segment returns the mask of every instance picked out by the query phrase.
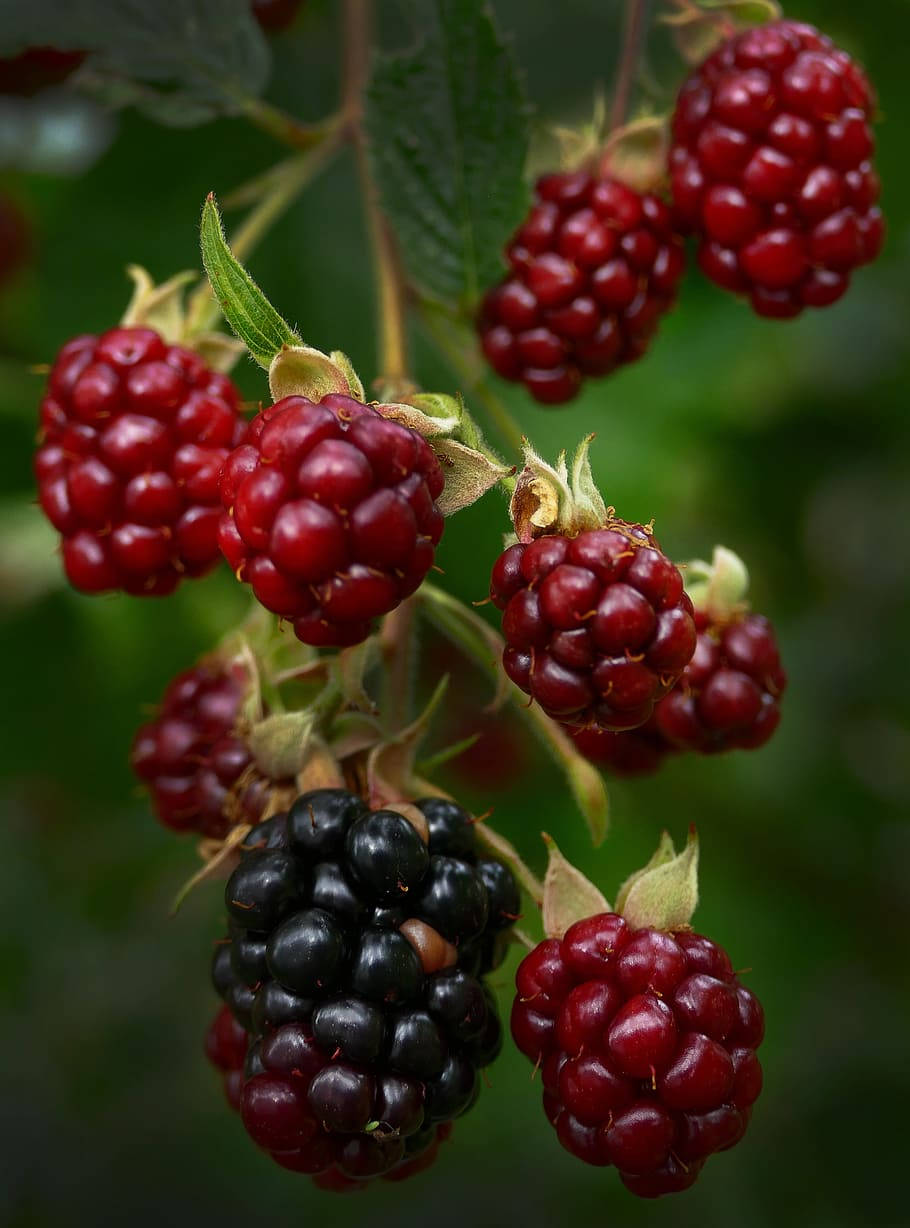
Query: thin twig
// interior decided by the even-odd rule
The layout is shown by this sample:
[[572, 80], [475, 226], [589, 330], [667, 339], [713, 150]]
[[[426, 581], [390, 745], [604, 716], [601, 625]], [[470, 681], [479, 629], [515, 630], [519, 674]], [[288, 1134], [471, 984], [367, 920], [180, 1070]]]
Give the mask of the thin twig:
[[394, 236], [380, 206], [378, 191], [372, 176], [364, 127], [362, 97], [368, 74], [372, 25], [372, 6], [369, 0], [344, 0], [344, 77], [343, 108], [354, 145], [373, 259], [376, 287], [377, 332], [379, 337], [379, 382], [386, 390], [385, 395], [394, 397], [396, 389], [403, 389], [409, 380], [405, 285]]
[[648, 0], [626, 0], [625, 6], [623, 38], [615, 82], [610, 117], [611, 132], [622, 126], [626, 119], [632, 88], [637, 70], [642, 40], [646, 25]]

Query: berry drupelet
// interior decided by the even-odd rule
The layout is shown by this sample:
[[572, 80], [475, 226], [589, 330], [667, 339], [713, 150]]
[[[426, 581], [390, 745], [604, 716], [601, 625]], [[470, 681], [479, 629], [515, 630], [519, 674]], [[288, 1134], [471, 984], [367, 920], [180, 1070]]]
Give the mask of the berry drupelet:
[[670, 155], [673, 196], [680, 224], [700, 238], [698, 262], [708, 277], [727, 290], [747, 295], [759, 315], [781, 318], [796, 317], [805, 307], [823, 307], [835, 302], [847, 289], [852, 269], [876, 258], [885, 236], [882, 215], [878, 207], [879, 181], [871, 162], [874, 146], [870, 123], [875, 106], [873, 90], [859, 65], [812, 26], [790, 21], [779, 21], [749, 30], [723, 43], [686, 82], [679, 96], [673, 120], [673, 144]]
[[537, 182], [535, 206], [506, 249], [510, 275], [486, 295], [478, 321], [483, 352], [501, 377], [522, 382], [534, 398], [544, 404], [564, 403], [576, 395], [585, 376], [601, 377], [645, 354], [661, 316], [672, 306], [684, 265], [684, 253], [667, 206], [655, 195], [639, 193], [618, 180], [579, 173], [546, 175]]
[[434, 500], [443, 492], [444, 476], [433, 450], [417, 432], [387, 419], [371, 407], [344, 395], [330, 394], [317, 403], [292, 395], [261, 411], [250, 425], [248, 440], [232, 454], [222, 474], [221, 493], [225, 510], [219, 532], [221, 549], [233, 569], [266, 609], [292, 621], [298, 639], [313, 646], [347, 646], [367, 638], [374, 618], [392, 610], [418, 587], [431, 567], [444, 520]]
[[302, 794], [286, 813], [254, 828], [241, 848], [242, 857], [225, 890], [231, 936], [216, 948], [212, 972], [214, 985], [240, 1025], [252, 1034], [240, 1107], [247, 1133], [284, 1168], [323, 1177], [330, 1187], [382, 1175], [405, 1176], [429, 1163], [443, 1127], [470, 1108], [479, 1093], [478, 1069], [493, 1061], [502, 1043], [497, 1005], [480, 978], [503, 957], [501, 939], [519, 911], [519, 892], [509, 870], [478, 855], [470, 816], [452, 802], [433, 798], [400, 808], [371, 811], [356, 795], [337, 788]]
[[633, 928], [616, 913], [606, 913], [575, 922], [561, 939], [545, 939], [525, 959], [518, 969], [511, 1025], [516, 1045], [542, 1072], [544, 1110], [564, 1148], [595, 1166], [615, 1165], [625, 1186], [641, 1197], [655, 1197], [689, 1188], [710, 1154], [732, 1147], [742, 1138], [763, 1079], [756, 1052], [764, 1033], [763, 1011], [756, 997], [740, 984], [726, 953], [712, 941], [685, 928], [672, 933], [650, 928]]
[[208, 572], [220, 560], [217, 537], [220, 512], [217, 477], [228, 454], [242, 439], [246, 425], [238, 412], [238, 392], [229, 378], [211, 369], [195, 352], [167, 342], [148, 328], [117, 328], [99, 336], [80, 336], [65, 344], [55, 360], [41, 407], [41, 442], [34, 462], [42, 509], [61, 535], [63, 563], [71, 585], [89, 594], [118, 588], [134, 595], [169, 595], [184, 576], [195, 577]]
[[767, 617], [751, 613], [739, 614], [718, 623], [705, 611], [696, 611], [698, 634], [695, 652], [674, 690], [657, 705], [653, 723], [657, 732], [670, 747], [711, 754], [734, 749], [758, 749], [768, 741], [780, 722], [779, 700], [788, 682], [781, 664], [774, 631]]
[[231, 1108], [239, 1112], [241, 1092], [244, 1078], [244, 1069], [248, 1048], [249, 1038], [247, 1032], [231, 1013], [228, 1007], [223, 1005], [218, 1011], [206, 1033], [204, 1044], [206, 1055], [213, 1066], [221, 1073], [226, 1098]]
[[509, 677], [551, 716], [571, 727], [612, 731], [636, 728], [649, 719], [655, 703], [672, 688], [694, 652], [696, 634], [691, 604], [676, 566], [663, 554], [647, 527], [609, 518], [601, 528], [585, 530], [572, 537], [556, 532], [510, 546], [497, 560], [491, 577], [491, 600], [503, 612], [502, 625], [506, 644], [502, 662]]
[[156, 814], [162, 824], [179, 832], [190, 831], [209, 838], [223, 839], [231, 825], [230, 804], [233, 799], [244, 822], [256, 822], [265, 803], [264, 782], [253, 780], [244, 788], [237, 783], [253, 762], [250, 750], [237, 729], [239, 714], [251, 682], [244, 665], [212, 656], [177, 676], [167, 687], [155, 718], [138, 729], [131, 752], [131, 768], [149, 789]]
[[633, 730], [610, 732], [594, 727], [568, 728], [568, 732], [579, 752], [600, 768], [611, 775], [619, 777], [633, 777], [650, 775], [656, 772], [671, 749], [656, 725], [656, 711], [665, 700], [660, 700], [654, 712], [645, 724]]

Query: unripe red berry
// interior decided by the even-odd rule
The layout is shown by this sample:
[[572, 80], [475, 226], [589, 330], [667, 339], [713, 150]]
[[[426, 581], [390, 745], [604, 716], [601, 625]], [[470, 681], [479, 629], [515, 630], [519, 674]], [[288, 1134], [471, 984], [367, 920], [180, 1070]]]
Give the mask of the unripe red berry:
[[674, 201], [680, 225], [700, 238], [699, 265], [708, 277], [733, 293], [748, 294], [758, 315], [791, 319], [807, 307], [826, 307], [846, 292], [852, 270], [876, 258], [883, 242], [883, 220], [877, 204], [879, 184], [871, 162], [874, 146], [870, 124], [875, 108], [874, 94], [865, 75], [852, 58], [811, 26], [782, 19], [729, 38], [693, 73], [680, 92], [674, 116], [670, 167]]
[[504, 378], [522, 382], [534, 398], [545, 405], [562, 403], [577, 395], [585, 376], [600, 377], [644, 354], [662, 316], [672, 306], [685, 258], [667, 206], [655, 196], [640, 194], [615, 179], [596, 179], [584, 173], [549, 174], [538, 181], [536, 203], [506, 249], [511, 275], [486, 295], [478, 323], [482, 348], [492, 367]]
[[695, 624], [679, 571], [660, 550], [648, 529], [611, 519], [603, 528], [583, 531], [573, 538], [553, 533], [508, 548], [493, 567], [490, 598], [503, 613], [504, 667], [511, 680], [536, 700], [547, 713], [573, 728], [611, 731], [636, 728], [649, 719], [655, 702], [669, 691], [692, 656], [695, 643]]
[[751, 1109], [761, 1090], [761, 1067], [755, 1053], [764, 1033], [763, 1013], [756, 997], [738, 982], [726, 953], [712, 941], [687, 929], [671, 933], [650, 929], [631, 929], [622, 917], [608, 913], [575, 922], [561, 940], [550, 938], [538, 945], [518, 967], [512, 1017], [513, 1038], [521, 1051], [542, 1070], [545, 1110], [562, 1146], [585, 1162], [597, 1166], [615, 1165], [628, 1189], [645, 1198], [683, 1190], [693, 1183], [708, 1156], [737, 1144], [745, 1132]]
[[117, 327], [102, 336], [78, 336], [63, 347], [51, 369], [41, 411], [41, 443], [34, 462], [41, 506], [61, 536], [64, 567], [72, 586], [90, 594], [118, 588], [134, 595], [167, 595], [183, 578], [203, 575], [218, 563], [218, 474], [231, 449], [242, 440], [246, 427], [238, 411], [239, 396], [232, 382], [185, 348], [168, 345], [153, 329]]

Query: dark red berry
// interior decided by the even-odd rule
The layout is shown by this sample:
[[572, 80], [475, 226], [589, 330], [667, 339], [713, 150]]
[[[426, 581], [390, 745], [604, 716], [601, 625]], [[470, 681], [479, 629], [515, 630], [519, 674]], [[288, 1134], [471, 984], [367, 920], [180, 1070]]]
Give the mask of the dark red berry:
[[567, 731], [581, 754], [610, 774], [621, 777], [630, 777], [654, 774], [671, 749], [655, 726], [653, 715], [644, 725], [634, 730], [614, 733], [593, 727], [587, 728], [575, 728], [569, 727]]
[[761, 1068], [755, 1052], [763, 1037], [763, 1015], [756, 997], [738, 982], [726, 953], [712, 941], [687, 929], [672, 933], [645, 928], [631, 931], [621, 916], [605, 914], [578, 921], [561, 940], [549, 939], [538, 945], [518, 967], [512, 1017], [513, 1038], [521, 1051], [542, 1071], [545, 1110], [563, 1147], [588, 1164], [616, 1166], [626, 1187], [644, 1198], [687, 1189], [710, 1154], [734, 1146], [745, 1133], [750, 1108], [761, 1091]]
[[27, 48], [16, 56], [0, 58], [0, 94], [29, 96], [50, 86], [61, 84], [79, 67], [85, 58], [84, 51], [63, 51], [51, 46], [36, 46]]
[[732, 749], [755, 749], [767, 743], [780, 721], [779, 700], [786, 687], [786, 675], [782, 667], [772, 626], [764, 616], [749, 613], [718, 624], [702, 612], [697, 612], [698, 638], [694, 656], [673, 691], [656, 706], [653, 724], [657, 734], [671, 747], [711, 754]]
[[183, 578], [204, 575], [218, 562], [219, 473], [230, 452], [243, 438], [246, 427], [238, 412], [238, 394], [232, 382], [188, 350], [166, 344], [156, 332], [143, 328], [117, 328], [101, 336], [78, 336], [63, 347], [51, 369], [41, 411], [41, 445], [34, 460], [41, 506], [61, 536], [64, 567], [72, 586], [89, 593], [120, 588], [133, 595], [167, 595]]
[[252, 6], [253, 16], [262, 28], [268, 32], [279, 32], [289, 27], [294, 21], [298, 12], [302, 6], [303, 0], [252, 0]]
[[236, 821], [255, 822], [266, 799], [257, 781], [248, 781], [253, 757], [237, 728], [241, 706], [250, 686], [244, 666], [212, 656], [176, 677], [165, 691], [155, 718], [141, 727], [134, 738], [131, 754], [132, 769], [149, 790], [157, 817], [166, 826], [178, 831], [192, 831], [211, 838], [223, 838], [236, 814]]
[[492, 367], [505, 379], [523, 382], [533, 397], [543, 404], [562, 404], [576, 395], [585, 376], [602, 376], [644, 354], [661, 316], [672, 306], [684, 265], [683, 251], [666, 206], [654, 195], [641, 195], [619, 181], [575, 173], [547, 175], [537, 183], [537, 202], [506, 250], [511, 276], [486, 295], [478, 323], [483, 351]]
[[674, 116], [670, 167], [674, 201], [680, 224], [700, 239], [699, 265], [709, 278], [734, 293], [748, 294], [755, 312], [773, 318], [793, 318], [805, 308], [833, 304], [846, 290], [851, 270], [876, 258], [883, 240], [883, 221], [877, 202], [880, 186], [872, 168], [875, 98], [869, 82], [852, 58], [811, 26], [782, 19], [729, 38], [693, 73], [680, 92]]
[[572, 728], [611, 731], [636, 728], [649, 719], [655, 702], [669, 691], [690, 659], [695, 645], [695, 623], [679, 570], [663, 555], [650, 532], [641, 526], [611, 519], [603, 528], [584, 531], [572, 538], [554, 534], [508, 548], [493, 567], [490, 598], [503, 613], [504, 667], [510, 678], [549, 714]]
[[247, 441], [233, 452], [224, 468], [220, 486], [225, 511], [219, 529], [220, 547], [234, 571], [268, 610], [292, 621], [299, 640], [315, 646], [343, 646], [358, 643], [368, 635], [374, 618], [389, 612], [418, 587], [431, 567], [444, 522], [434, 501], [442, 492], [444, 478], [437, 458], [425, 440], [414, 431], [382, 417], [376, 410], [349, 397], [331, 394], [317, 404], [298, 396], [288, 397], [260, 412], [250, 425]]

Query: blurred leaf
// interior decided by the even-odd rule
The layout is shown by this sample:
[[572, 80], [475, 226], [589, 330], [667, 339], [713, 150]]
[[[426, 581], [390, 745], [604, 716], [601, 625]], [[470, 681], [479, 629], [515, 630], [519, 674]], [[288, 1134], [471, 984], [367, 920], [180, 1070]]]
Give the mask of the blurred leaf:
[[31, 45], [52, 45], [63, 50], [84, 49], [91, 53], [85, 71], [76, 80], [111, 106], [136, 105], [163, 124], [189, 126], [242, 110], [247, 100], [260, 94], [270, 73], [270, 50], [252, 14], [249, 0], [170, 0], [159, 4], [137, 0], [29, 0], [0, 0], [0, 53], [11, 54]]
[[266, 369], [283, 347], [299, 345], [301, 340], [275, 310], [242, 265], [234, 257], [227, 243], [214, 195], [210, 195], [204, 204], [200, 231], [203, 264], [223, 314], [230, 326], [247, 347], [255, 360]]
[[426, 291], [443, 299], [475, 300], [480, 290], [502, 276], [502, 246], [520, 220], [527, 201], [523, 173], [528, 141], [528, 111], [521, 79], [509, 49], [497, 31], [486, 4], [478, 0], [436, 0], [420, 9], [426, 20], [422, 39], [415, 49], [379, 59], [367, 93], [366, 121], [371, 154], [385, 209], [397, 233], [412, 276]]

